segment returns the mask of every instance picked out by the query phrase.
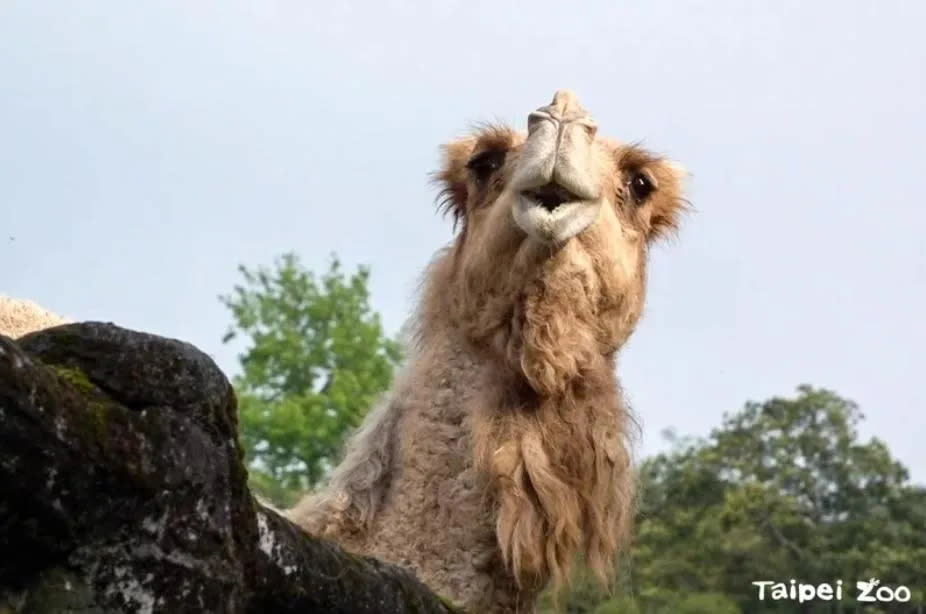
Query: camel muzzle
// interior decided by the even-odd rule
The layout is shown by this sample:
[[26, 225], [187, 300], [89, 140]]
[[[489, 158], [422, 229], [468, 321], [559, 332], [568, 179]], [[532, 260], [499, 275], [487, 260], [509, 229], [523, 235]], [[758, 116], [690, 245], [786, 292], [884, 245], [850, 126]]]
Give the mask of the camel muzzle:
[[597, 125], [571, 91], [561, 90], [554, 95], [553, 102], [528, 114], [528, 135], [521, 156], [512, 176], [510, 188], [518, 195], [512, 211], [516, 223], [529, 235], [547, 242], [564, 242], [589, 226], [596, 218], [600, 204], [601, 182], [594, 159]]

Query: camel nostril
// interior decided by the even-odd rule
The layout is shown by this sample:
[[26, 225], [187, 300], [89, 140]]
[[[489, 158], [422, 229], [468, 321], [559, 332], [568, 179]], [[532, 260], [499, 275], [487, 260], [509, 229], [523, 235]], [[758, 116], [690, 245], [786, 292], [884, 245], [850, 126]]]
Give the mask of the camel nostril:
[[557, 120], [553, 118], [550, 114], [542, 111], [536, 111], [529, 114], [528, 119], [528, 133], [533, 134], [544, 122], [549, 121], [558, 124]]

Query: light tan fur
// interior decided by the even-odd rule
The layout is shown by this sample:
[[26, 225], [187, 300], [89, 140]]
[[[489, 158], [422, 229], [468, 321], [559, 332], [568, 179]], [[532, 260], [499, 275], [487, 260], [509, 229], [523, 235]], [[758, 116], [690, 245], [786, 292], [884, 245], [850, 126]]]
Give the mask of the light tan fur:
[[16, 339], [32, 332], [67, 323], [70, 321], [54, 313], [43, 308], [32, 301], [14, 298], [4, 295], [0, 295], [0, 334]]
[[[565, 162], [581, 160], [573, 193], [592, 185], [587, 205], [597, 212], [593, 222], [547, 229], [543, 210], [530, 211], [541, 223], [537, 230], [511, 215], [520, 197], [510, 184], [519, 169], [532, 162], [525, 135], [505, 127], [487, 126], [444, 147], [443, 168], [436, 174], [447, 210], [460, 228], [452, 245], [439, 253], [427, 271], [415, 320], [415, 342], [407, 364], [386, 399], [370, 413], [325, 489], [306, 498], [287, 514], [310, 532], [335, 539], [350, 550], [383, 558], [415, 571], [424, 582], [472, 612], [529, 612], [544, 585], [565, 583], [575, 558], [580, 555], [604, 583], [612, 577], [616, 557], [627, 545], [633, 513], [634, 483], [629, 440], [633, 425], [615, 373], [617, 351], [635, 329], [644, 305], [646, 250], [651, 241], [675, 230], [683, 204], [680, 168], [635, 146], [601, 138], [572, 94], [560, 92], [541, 119], [557, 129]], [[488, 176], [466, 167], [488, 150], [504, 160]], [[630, 183], [642, 173], [654, 189], [646, 198], [636, 198]], [[548, 144], [542, 135], [527, 137], [536, 151]]]

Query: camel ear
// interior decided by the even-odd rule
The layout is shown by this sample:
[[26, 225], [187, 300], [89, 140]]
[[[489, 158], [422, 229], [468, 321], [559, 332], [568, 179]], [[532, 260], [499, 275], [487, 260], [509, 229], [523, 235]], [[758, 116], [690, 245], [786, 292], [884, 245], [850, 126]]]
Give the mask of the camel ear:
[[441, 146], [442, 160], [440, 170], [434, 173], [433, 179], [439, 185], [438, 205], [440, 210], [451, 215], [455, 225], [465, 217], [468, 194], [467, 182], [468, 176], [467, 164], [473, 152], [476, 142], [475, 137], [464, 137]]
[[650, 240], [656, 240], [665, 238], [675, 235], [679, 229], [681, 216], [690, 208], [684, 194], [684, 185], [689, 175], [688, 171], [680, 165], [674, 162], [666, 160], [659, 160], [650, 167], [656, 181], [657, 189], [652, 195], [647, 207], [649, 211], [649, 230], [648, 235]]

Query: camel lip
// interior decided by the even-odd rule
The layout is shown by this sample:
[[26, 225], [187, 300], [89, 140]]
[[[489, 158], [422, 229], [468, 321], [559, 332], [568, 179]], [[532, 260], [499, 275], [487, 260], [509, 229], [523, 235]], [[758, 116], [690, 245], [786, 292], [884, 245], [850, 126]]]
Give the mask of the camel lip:
[[579, 196], [562, 186], [553, 182], [550, 182], [538, 188], [527, 189], [519, 192], [522, 197], [551, 212], [566, 204], [577, 202], [582, 200]]
[[515, 207], [524, 212], [529, 212], [534, 216], [555, 220], [561, 219], [569, 217], [576, 211], [585, 209], [595, 207], [596, 203], [590, 201], [579, 199], [575, 199], [562, 202], [552, 208], [547, 206], [533, 198], [522, 193], [519, 197]]
[[555, 208], [549, 209], [539, 202], [520, 193], [512, 209], [512, 214], [517, 225], [527, 234], [547, 243], [561, 243], [585, 230], [597, 217], [600, 208], [599, 203], [586, 200], [575, 200], [558, 204]]
[[582, 182], [573, 180], [569, 176], [563, 177], [554, 169], [549, 169], [549, 172], [540, 172], [520, 173], [516, 171], [508, 189], [524, 197], [541, 202], [543, 198], [559, 198], [560, 202], [581, 202], [596, 201], [600, 199], [601, 193], [600, 187], [596, 185], [586, 185]]

